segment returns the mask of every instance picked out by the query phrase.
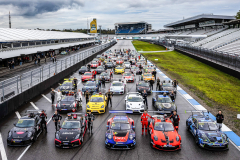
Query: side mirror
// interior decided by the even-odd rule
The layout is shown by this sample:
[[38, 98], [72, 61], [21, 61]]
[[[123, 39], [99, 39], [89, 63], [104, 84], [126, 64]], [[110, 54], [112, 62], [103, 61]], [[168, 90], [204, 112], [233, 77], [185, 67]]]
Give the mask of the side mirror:
[[108, 126], [110, 125], [106, 125], [106, 128], [110, 127]]
[[172, 101], [175, 102], [175, 100]]
[[16, 126], [15, 122], [13, 125]]
[[195, 124], [192, 124], [192, 127], [195, 127]]

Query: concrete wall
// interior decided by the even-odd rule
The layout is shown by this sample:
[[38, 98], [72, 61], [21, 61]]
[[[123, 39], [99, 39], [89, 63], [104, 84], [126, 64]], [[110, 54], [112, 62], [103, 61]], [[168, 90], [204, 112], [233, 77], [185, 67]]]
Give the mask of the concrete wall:
[[78, 70], [82, 66], [86, 64], [92, 60], [96, 55], [104, 52], [113, 46], [111, 46], [101, 51], [96, 53], [93, 55], [70, 67], [65, 70], [46, 80], [38, 84], [19, 94], [12, 97], [11, 99], [7, 100], [1, 104], [0, 105], [0, 119], [4, 118], [4, 117], [20, 108], [24, 103], [28, 102], [33, 98], [39, 95], [45, 91], [45, 90], [49, 90], [49, 88], [55, 84], [56, 84], [61, 80], [70, 75], [74, 72]]

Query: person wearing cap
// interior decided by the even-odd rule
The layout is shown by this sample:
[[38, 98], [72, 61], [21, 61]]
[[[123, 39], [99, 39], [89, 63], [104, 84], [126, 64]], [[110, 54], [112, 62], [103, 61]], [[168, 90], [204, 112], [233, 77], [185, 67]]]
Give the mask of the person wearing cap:
[[156, 90], [160, 90], [159, 91], [161, 90], [161, 86], [160, 82], [161, 82], [158, 76], [157, 81]]
[[173, 119], [173, 123], [174, 127], [178, 133], [178, 129], [180, 118], [176, 111], [173, 111], [173, 113], [169, 118], [169, 119]]
[[46, 115], [44, 110], [43, 109], [40, 115], [41, 121], [41, 126], [43, 130], [43, 123], [44, 125], [45, 131], [47, 134], [47, 125], [46, 118], [47, 120], [47, 115]]
[[147, 112], [147, 110], [145, 109], [143, 114], [141, 116], [142, 130], [142, 136], [144, 132], [144, 128], [145, 129], [145, 133], [147, 136], [148, 124], [148, 118], [152, 118]]
[[177, 87], [178, 83], [179, 82], [175, 79], [172, 83], [174, 87]]

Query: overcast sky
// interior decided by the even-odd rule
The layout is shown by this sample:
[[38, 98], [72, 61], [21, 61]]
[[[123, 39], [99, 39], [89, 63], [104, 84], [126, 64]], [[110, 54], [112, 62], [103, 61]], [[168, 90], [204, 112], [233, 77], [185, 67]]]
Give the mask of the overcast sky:
[[165, 24], [193, 16], [204, 13], [212, 13], [218, 15], [235, 15], [240, 9], [240, 0], [0, 0], [0, 28], [4, 28], [8, 27], [8, 13], [11, 12], [12, 24], [12, 28], [24, 28], [58, 29], [70, 28], [74, 29], [87, 28], [87, 16], [90, 24], [90, 22], [93, 18], [97, 18], [98, 25], [102, 25], [102, 28], [107, 29], [107, 28], [114, 29], [114, 23], [121, 22], [126, 22], [145, 21], [153, 25], [153, 29], [161, 29]]

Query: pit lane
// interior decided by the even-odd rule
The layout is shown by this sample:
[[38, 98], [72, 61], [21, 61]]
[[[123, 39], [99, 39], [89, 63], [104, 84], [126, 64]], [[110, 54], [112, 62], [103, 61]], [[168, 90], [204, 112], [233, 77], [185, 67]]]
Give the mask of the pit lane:
[[[4, 119], [1, 124], [1, 131], [4, 147], [6, 151], [7, 157], [10, 160], [18, 159], [22, 155], [21, 159], [53, 159], [51, 160], [60, 159], [110, 159], [114, 160], [118, 159], [185, 159], [193, 160], [208, 159], [227, 159], [236, 160], [240, 159], [239, 151], [229, 142], [229, 151], [218, 152], [208, 151], [200, 148], [195, 144], [193, 136], [186, 130], [185, 123], [190, 114], [186, 114], [184, 110], [193, 110], [193, 107], [178, 93], [176, 100], [176, 104], [178, 107], [178, 113], [181, 119], [179, 128], [179, 132], [182, 138], [182, 150], [175, 152], [165, 152], [156, 150], [151, 148], [149, 135], [141, 135], [141, 131], [142, 127], [140, 121], [140, 115], [136, 114], [128, 116], [134, 119], [136, 128], [136, 141], [137, 143], [135, 149], [131, 150], [110, 150], [105, 147], [105, 140], [106, 124], [107, 120], [115, 114], [108, 114], [109, 109], [120, 110], [125, 110], [124, 99], [126, 95], [114, 95], [112, 100], [113, 104], [112, 109], [110, 105], [104, 114], [95, 116], [96, 118], [93, 124], [93, 135], [90, 137], [87, 133], [84, 138], [83, 145], [80, 147], [72, 149], [62, 149], [56, 148], [54, 144], [55, 132], [55, 128], [54, 123], [50, 120], [48, 124], [48, 133], [41, 133], [36, 142], [29, 147], [8, 147], [6, 139], [9, 130], [13, 127], [13, 123], [16, 123], [18, 118], [15, 112]], [[35, 109], [32, 104], [33, 104], [40, 109], [46, 109], [49, 121], [54, 112], [54, 109], [48, 99], [50, 99], [50, 89], [32, 100], [33, 103], [27, 103], [18, 110], [20, 117], [24, 115], [26, 110], [31, 109]], [[129, 40], [120, 40], [116, 45], [111, 48], [111, 50], [118, 49], [135, 49]], [[129, 91], [134, 92], [136, 91], [136, 82], [132, 83], [128, 83], [127, 86]], [[148, 96], [148, 102], [149, 110], [155, 110], [151, 105], [152, 95]], [[81, 77], [76, 71], [72, 76], [80, 79]], [[78, 112], [85, 112], [85, 99], [83, 99], [83, 110]], [[78, 89], [82, 88], [83, 84], [79, 82]], [[162, 80], [164, 79], [158, 72], [157, 76]], [[114, 78], [121, 78], [121, 75], [114, 75]], [[106, 83], [106, 89], [109, 89], [109, 83]], [[59, 86], [57, 85], [53, 87], [57, 90]], [[64, 119], [67, 114], [62, 114]], [[138, 81], [138, 74], [135, 79]], [[156, 88], [156, 84], [154, 84], [154, 89]]]

